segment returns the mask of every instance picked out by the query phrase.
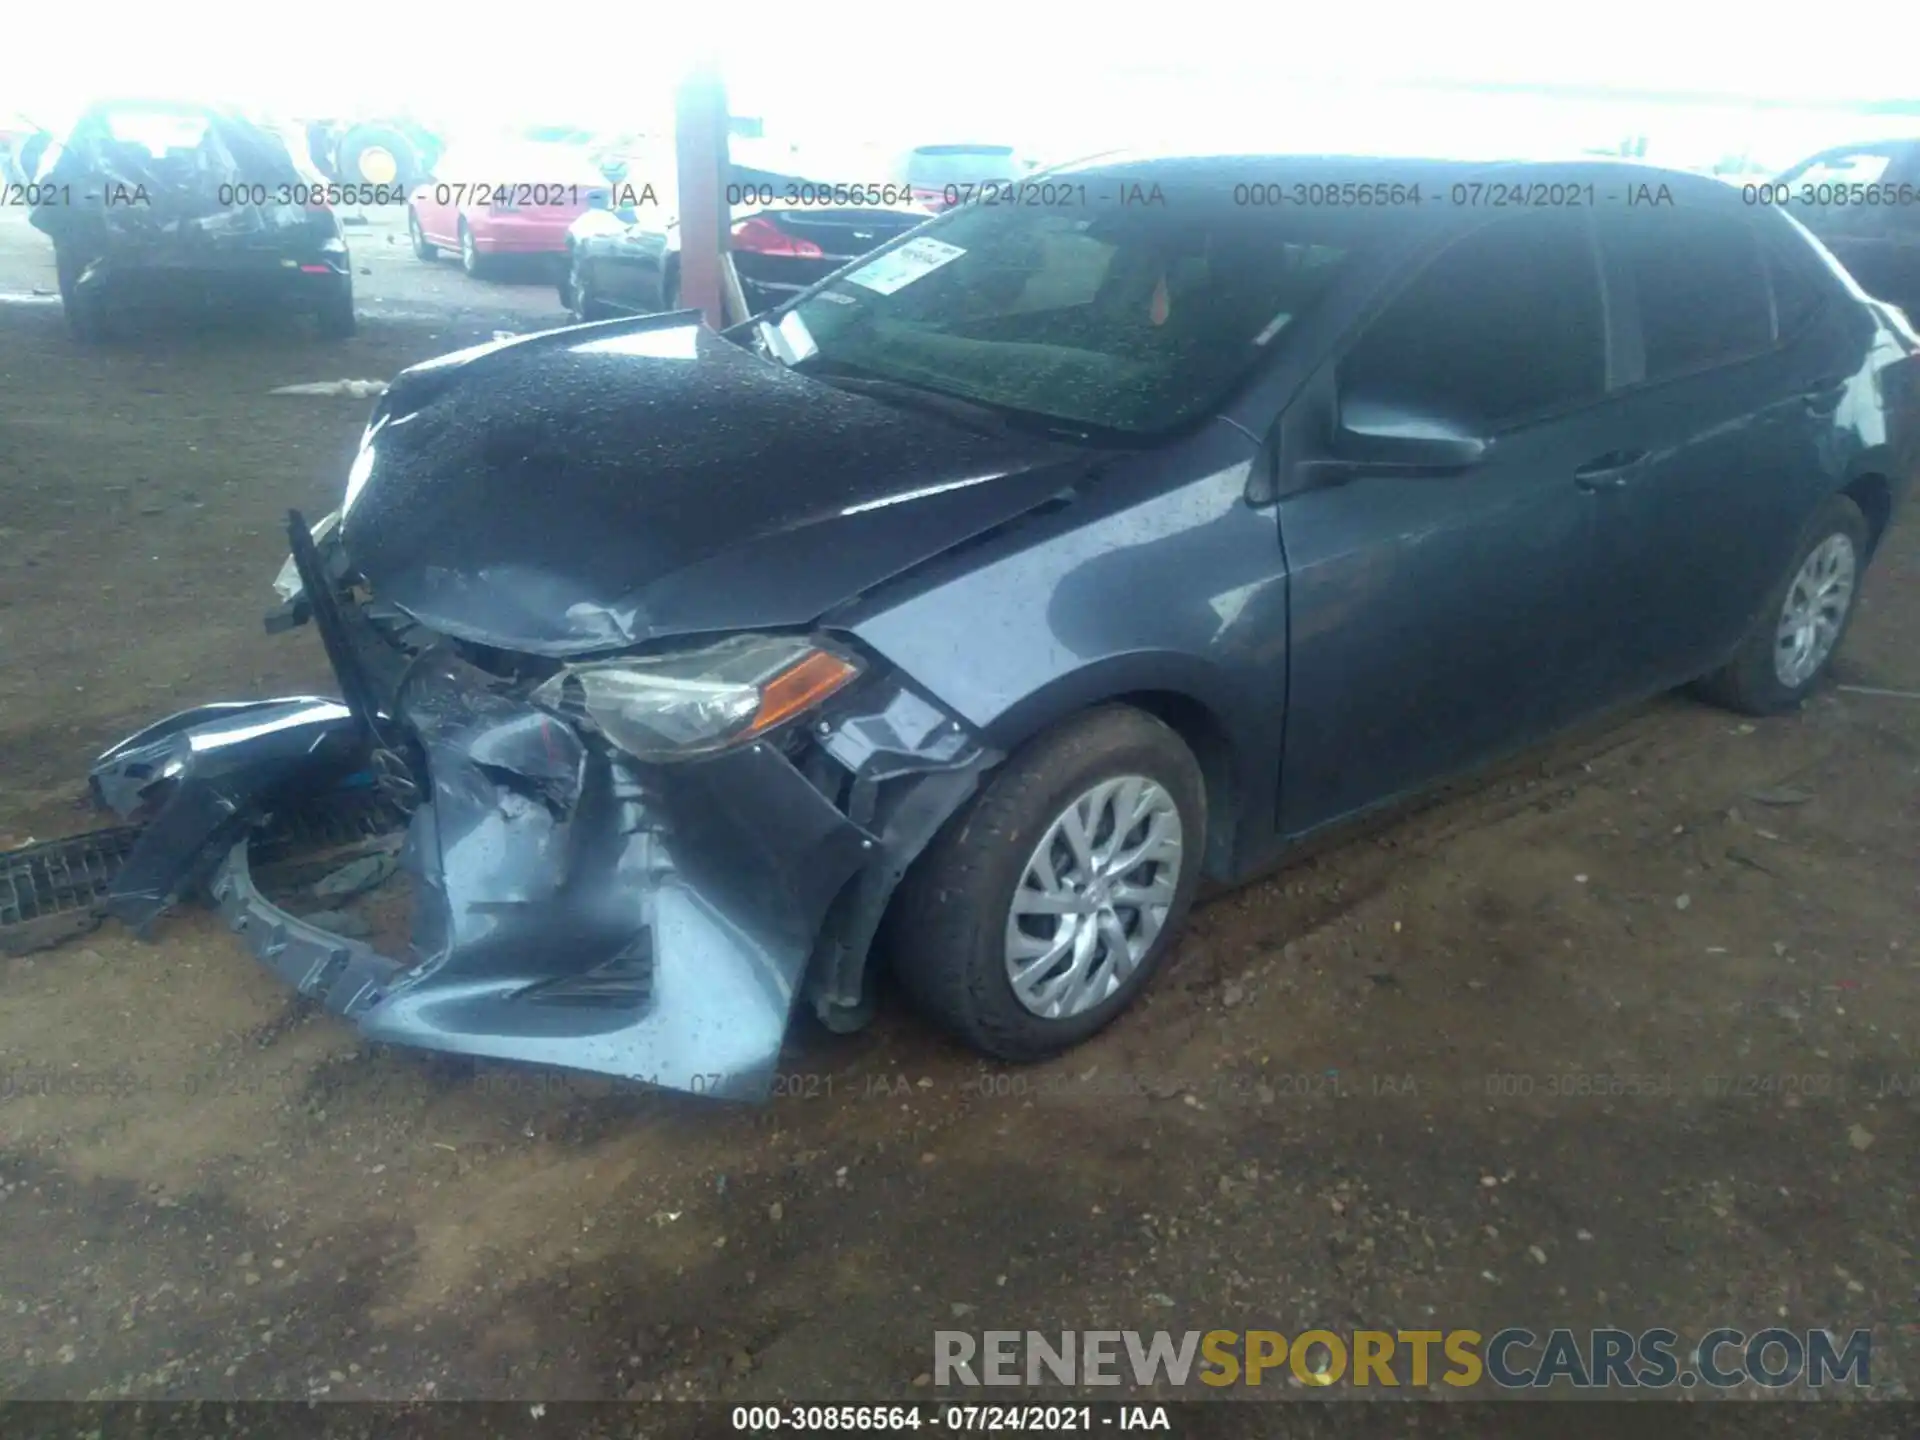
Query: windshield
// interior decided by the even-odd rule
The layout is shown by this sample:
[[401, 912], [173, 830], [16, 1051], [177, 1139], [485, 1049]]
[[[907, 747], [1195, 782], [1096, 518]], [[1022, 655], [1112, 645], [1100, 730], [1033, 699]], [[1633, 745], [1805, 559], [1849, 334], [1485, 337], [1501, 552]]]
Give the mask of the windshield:
[[798, 322], [797, 370], [889, 380], [1044, 418], [1139, 436], [1175, 429], [1218, 406], [1284, 330], [1307, 312], [1354, 254], [1362, 230], [1336, 210], [1266, 210], [1185, 193], [1160, 205], [1102, 203], [1097, 191], [1132, 193], [1107, 179], [1086, 182], [1086, 202], [1059, 208], [975, 203], [952, 212], [796, 304], [781, 328], [791, 337]]
[[195, 149], [201, 144], [212, 122], [207, 114], [156, 108], [128, 108], [106, 112], [105, 121], [109, 135], [116, 142], [141, 146], [149, 155], [157, 157], [168, 153]]

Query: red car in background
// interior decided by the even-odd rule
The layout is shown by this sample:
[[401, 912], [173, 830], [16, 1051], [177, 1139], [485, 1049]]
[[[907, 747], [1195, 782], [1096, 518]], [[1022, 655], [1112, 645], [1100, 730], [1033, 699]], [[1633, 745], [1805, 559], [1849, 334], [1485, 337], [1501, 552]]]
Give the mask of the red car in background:
[[479, 277], [501, 256], [565, 255], [568, 227], [588, 209], [590, 194], [606, 191], [607, 180], [581, 147], [556, 143], [531, 143], [450, 151], [435, 168], [434, 177], [416, 186], [408, 200], [408, 229], [414, 251], [422, 260], [434, 260], [442, 249], [455, 249], [467, 274]]

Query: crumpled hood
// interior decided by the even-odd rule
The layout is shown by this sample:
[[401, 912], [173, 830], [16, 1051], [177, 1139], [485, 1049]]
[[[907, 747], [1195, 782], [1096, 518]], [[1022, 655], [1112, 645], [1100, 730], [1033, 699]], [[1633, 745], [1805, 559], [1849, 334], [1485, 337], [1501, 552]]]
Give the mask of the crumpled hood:
[[805, 378], [728, 342], [700, 324], [654, 318], [542, 332], [444, 356], [401, 373], [376, 411], [350, 478], [341, 544], [374, 593], [439, 632], [503, 648], [556, 656], [615, 649], [670, 635], [807, 624], [839, 602], [1047, 499], [1083, 475], [1091, 457], [1070, 445], [1011, 434], [988, 434]]

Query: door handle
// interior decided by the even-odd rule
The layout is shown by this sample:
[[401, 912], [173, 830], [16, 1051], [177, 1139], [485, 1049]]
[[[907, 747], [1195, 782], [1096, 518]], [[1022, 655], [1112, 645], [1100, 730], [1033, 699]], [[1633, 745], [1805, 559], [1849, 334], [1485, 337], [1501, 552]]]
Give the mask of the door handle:
[[1803, 392], [1802, 399], [1808, 412], [1817, 416], [1831, 415], [1837, 410], [1846, 392], [1848, 381], [1844, 379], [1823, 382]]
[[1620, 489], [1630, 483], [1645, 467], [1649, 452], [1642, 450], [1621, 450], [1604, 453], [1575, 470], [1574, 479], [1577, 485], [1584, 490], [1595, 491]]

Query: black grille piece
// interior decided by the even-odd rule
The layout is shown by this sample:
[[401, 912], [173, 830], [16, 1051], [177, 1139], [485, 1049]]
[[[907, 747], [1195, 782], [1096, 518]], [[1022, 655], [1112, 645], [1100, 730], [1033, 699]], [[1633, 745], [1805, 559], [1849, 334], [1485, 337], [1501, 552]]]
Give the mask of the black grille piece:
[[116, 827], [62, 839], [47, 841], [0, 854], [0, 954], [19, 955], [47, 948], [94, 929], [104, 918], [107, 889], [139, 836], [139, 827]]
[[[49, 948], [96, 928], [106, 914], [105, 903], [109, 887], [142, 833], [141, 826], [123, 826], [47, 841], [0, 854], [0, 955], [21, 955]], [[276, 816], [253, 842], [252, 853], [260, 868], [282, 875], [304, 861], [321, 873], [368, 849], [390, 847], [405, 824], [405, 814], [372, 792], [362, 796], [329, 796]]]
[[406, 828], [406, 814], [384, 797], [370, 791], [363, 795], [335, 796], [276, 814], [250, 848], [250, 864], [259, 869], [296, 856], [329, 855], [342, 850], [356, 849]]

